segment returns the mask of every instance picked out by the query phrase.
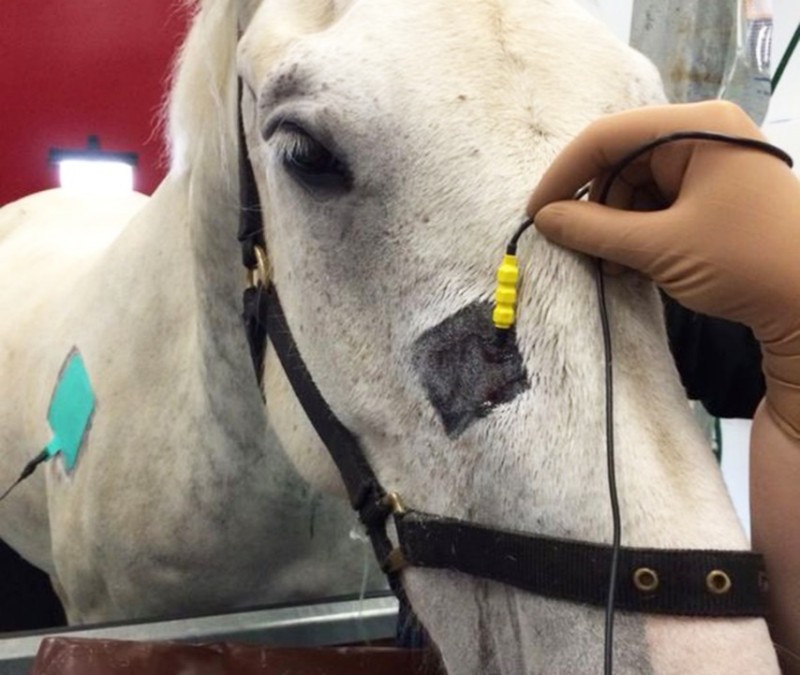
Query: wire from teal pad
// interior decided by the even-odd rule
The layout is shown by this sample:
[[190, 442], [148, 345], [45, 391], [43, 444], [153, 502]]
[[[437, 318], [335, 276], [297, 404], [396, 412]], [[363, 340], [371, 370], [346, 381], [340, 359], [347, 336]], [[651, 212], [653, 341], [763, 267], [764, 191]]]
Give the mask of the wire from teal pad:
[[79, 450], [90, 421], [95, 405], [95, 398], [84, 362], [79, 352], [75, 348], [68, 356], [62, 369], [50, 404], [47, 418], [54, 435], [46, 447], [49, 457], [61, 452], [67, 470], [72, 470], [77, 460]]

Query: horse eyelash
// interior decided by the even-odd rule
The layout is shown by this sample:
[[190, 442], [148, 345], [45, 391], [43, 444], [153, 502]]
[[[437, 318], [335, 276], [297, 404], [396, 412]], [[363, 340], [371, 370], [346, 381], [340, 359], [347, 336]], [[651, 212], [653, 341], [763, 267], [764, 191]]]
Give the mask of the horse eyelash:
[[294, 156], [313, 149], [313, 147], [316, 142], [306, 135], [293, 131], [286, 134], [289, 135], [280, 151], [283, 159], [290, 159]]

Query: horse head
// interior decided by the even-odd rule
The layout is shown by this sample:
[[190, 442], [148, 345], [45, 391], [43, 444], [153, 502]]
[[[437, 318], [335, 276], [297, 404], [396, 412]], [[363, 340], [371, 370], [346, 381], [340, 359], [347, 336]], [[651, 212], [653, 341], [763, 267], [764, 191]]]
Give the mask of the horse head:
[[[416, 509], [498, 528], [604, 543], [611, 539], [611, 517], [606, 479], [603, 350], [591, 263], [528, 232], [520, 243], [521, 276], [519, 317], [514, 336], [498, 348], [490, 318], [494, 269], [522, 216], [528, 195], [548, 164], [575, 133], [603, 113], [664, 100], [654, 68], [573, 3], [545, 0], [295, 0], [291, 2], [240, 2], [237, 65], [242, 85], [242, 119], [261, 202], [271, 274], [299, 352], [329, 408], [358, 439], [378, 479]], [[668, 352], [658, 296], [650, 283], [631, 273], [607, 280], [615, 374], [617, 465], [624, 545], [663, 548], [747, 549], [747, 544], [705, 441], [695, 427]], [[547, 598], [452, 571], [409, 568], [401, 576], [410, 601], [439, 648], [450, 673], [598, 672], [602, 663], [603, 610]], [[617, 618], [617, 673], [778, 672], [762, 619], [700, 619], [622, 613]], [[300, 471], [319, 485], [340, 485], [336, 469], [293, 394], [274, 350], [267, 348], [264, 370], [267, 412]], [[208, 72], [218, 119], [218, 155], [235, 153], [236, 83], [224, 61]], [[204, 105], [184, 95], [175, 115], [189, 131]], [[202, 13], [236, 16], [228, 2], [207, 3]], [[233, 40], [237, 22], [228, 20], [226, 40]]]

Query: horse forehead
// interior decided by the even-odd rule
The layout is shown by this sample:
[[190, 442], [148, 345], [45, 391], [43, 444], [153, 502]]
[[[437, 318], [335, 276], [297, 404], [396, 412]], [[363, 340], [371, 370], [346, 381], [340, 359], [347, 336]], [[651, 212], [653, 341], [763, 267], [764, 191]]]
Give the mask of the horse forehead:
[[[256, 62], [257, 82], [277, 78], [281, 87], [300, 87], [302, 81], [337, 74], [336, 81], [355, 89], [388, 90], [401, 83], [413, 82], [412, 94], [428, 95], [431, 89], [466, 83], [492, 85], [524, 70], [532, 87], [531, 70], [558, 68], [558, 60], [542, 56], [559, 43], [564, 10], [543, 0], [465, 0], [455, 3], [450, 0], [364, 0], [342, 4], [319, 0], [318, 17], [309, 8], [302, 12], [273, 8], [271, 3], [265, 3], [255, 29], [246, 36], [247, 47], [241, 53], [247, 61]], [[584, 29], [584, 21], [570, 23], [571, 38]], [[345, 7], [337, 12], [333, 5]]]

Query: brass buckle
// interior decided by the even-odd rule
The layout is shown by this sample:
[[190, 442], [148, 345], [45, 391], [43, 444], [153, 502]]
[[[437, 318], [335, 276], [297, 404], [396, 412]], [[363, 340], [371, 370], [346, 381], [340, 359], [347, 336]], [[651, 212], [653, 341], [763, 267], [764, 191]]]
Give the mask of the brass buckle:
[[267, 286], [269, 282], [271, 273], [269, 261], [267, 254], [263, 247], [259, 246], [255, 246], [253, 250], [256, 258], [256, 267], [252, 269], [248, 269], [247, 276], [249, 287], [253, 288], [259, 285]]
[[[409, 564], [402, 549], [399, 546], [392, 549], [381, 565], [383, 572], [389, 574], [398, 572], [409, 566]], [[406, 508], [398, 492], [389, 492], [382, 497], [381, 501], [381, 505], [388, 508], [393, 516], [398, 516], [406, 513]]]
[[384, 495], [381, 501], [382, 505], [389, 507], [393, 515], [401, 515], [406, 513], [406, 508], [398, 492], [391, 492]]
[[383, 562], [381, 566], [383, 572], [388, 574], [391, 573], [396, 573], [410, 566], [402, 550], [398, 546], [391, 551]]

